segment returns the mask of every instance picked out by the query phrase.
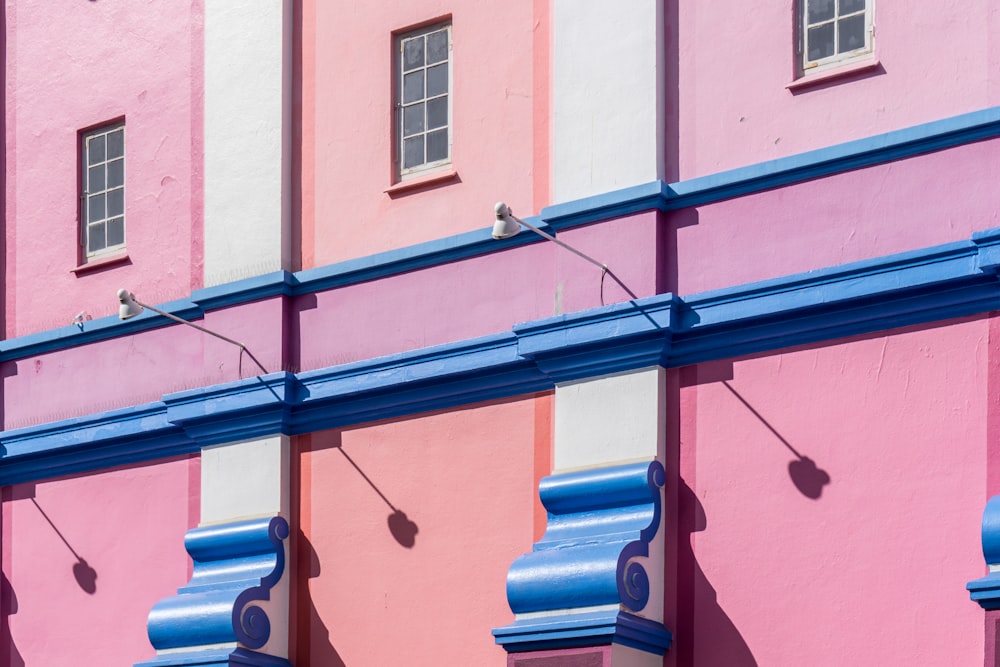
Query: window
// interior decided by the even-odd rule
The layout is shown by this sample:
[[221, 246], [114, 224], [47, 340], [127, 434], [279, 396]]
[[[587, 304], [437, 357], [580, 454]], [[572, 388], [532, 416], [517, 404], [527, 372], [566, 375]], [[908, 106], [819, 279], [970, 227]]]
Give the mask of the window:
[[450, 66], [451, 44], [451, 24], [438, 25], [397, 36], [397, 80], [396, 93], [397, 127], [396, 156], [400, 181], [451, 164], [451, 79]]
[[873, 0], [801, 0], [800, 20], [801, 24], [800, 49], [802, 57], [801, 65], [804, 74], [820, 71], [868, 57], [872, 53], [873, 22], [872, 18]]
[[125, 208], [124, 204], [125, 164], [125, 128], [122, 122], [85, 132], [82, 136], [82, 183], [81, 242], [85, 260], [94, 260], [122, 250], [125, 244]]

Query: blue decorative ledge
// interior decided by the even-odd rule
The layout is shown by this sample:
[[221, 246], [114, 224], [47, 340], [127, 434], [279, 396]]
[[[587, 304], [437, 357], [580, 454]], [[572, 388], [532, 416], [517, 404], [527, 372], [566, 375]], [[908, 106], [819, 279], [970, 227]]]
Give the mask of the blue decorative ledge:
[[978, 603], [986, 610], [1000, 609], [1000, 495], [993, 497], [988, 501], [984, 510], [982, 524], [982, 544], [985, 561], [990, 570], [989, 574], [981, 578], [968, 582], [967, 586], [972, 600]]
[[[529, 554], [517, 558], [507, 576], [507, 596], [511, 609], [518, 617], [513, 624], [493, 631], [497, 643], [510, 652], [618, 643], [661, 655], [670, 645], [670, 633], [659, 621], [639, 616], [649, 602], [651, 580], [640, 559], [649, 556], [649, 544], [659, 528], [661, 513], [661, 491], [666, 477], [661, 463], [652, 461], [550, 476], [541, 481], [538, 494], [549, 515], [546, 533]], [[662, 569], [663, 563], [652, 563], [653, 567]]]
[[258, 666], [281, 665], [291, 667], [287, 660], [256, 652], [270, 639], [270, 619], [257, 602], [269, 600], [271, 590], [281, 578], [285, 567], [285, 548], [283, 542], [289, 535], [288, 524], [282, 516], [236, 522], [193, 529], [185, 536], [185, 547], [194, 563], [191, 581], [178, 590], [178, 595], [159, 601], [150, 612], [147, 625], [150, 642], [157, 651], [167, 651], [151, 661], [139, 663], [135, 667], [157, 667], [197, 665]]

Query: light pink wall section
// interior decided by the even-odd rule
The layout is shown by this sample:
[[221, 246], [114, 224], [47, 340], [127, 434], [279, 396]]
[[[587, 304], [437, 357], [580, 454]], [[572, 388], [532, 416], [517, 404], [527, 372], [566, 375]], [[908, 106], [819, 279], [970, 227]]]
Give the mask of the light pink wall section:
[[[64, 478], [34, 485], [24, 484], [4, 488], [3, 517], [3, 574], [9, 581], [14, 596], [5, 598], [2, 611], [10, 633], [10, 653], [0, 663], [13, 667], [98, 664], [127, 666], [154, 655], [146, 634], [146, 617], [153, 604], [187, 582], [190, 563], [183, 549], [183, 534], [198, 521], [198, 458], [184, 458], [147, 465], [121, 468], [84, 476]], [[75, 553], [87, 563], [74, 571]], [[97, 578], [87, 577], [88, 566]]]
[[[366, 255], [492, 225], [492, 204], [503, 198], [521, 215], [533, 214], [533, 187], [545, 187], [544, 182], [533, 182], [533, 151], [546, 149], [532, 144], [545, 138], [535, 136], [532, 123], [536, 102], [533, 75], [533, 31], [549, 29], [544, 16], [535, 17], [531, 2], [512, 3], [499, 0], [464, 3], [422, 0], [404, 3], [315, 2], [315, 172], [315, 266]], [[460, 181], [391, 197], [383, 192], [392, 184], [392, 94], [393, 32], [450, 15], [453, 26], [453, 165]], [[310, 176], [310, 165], [303, 165], [303, 175]]]
[[[986, 484], [987, 320], [979, 317], [932, 328], [918, 328], [726, 363], [716, 363], [681, 372], [680, 470], [688, 488], [681, 488], [681, 556], [674, 626], [681, 631], [667, 665], [846, 665], [983, 664], [983, 611], [969, 600], [964, 583], [983, 571], [979, 531]], [[815, 500], [799, 490], [790, 475], [789, 464], [797, 459], [791, 448], [810, 460], [831, 479]]]
[[732, 3], [667, 3], [668, 64], [677, 58], [668, 92], [668, 163], [676, 166], [670, 180], [684, 179], [750, 164], [1000, 104], [1000, 12], [990, 0], [955, 3], [902, 3], [878, 0], [875, 4], [875, 54], [882, 68], [872, 76], [836, 81], [792, 94], [785, 86], [793, 79], [795, 35], [793, 1], [756, 3], [751, 11], [743, 11]]
[[[535, 434], [535, 400], [526, 398], [334, 432], [315, 433], [301, 455], [302, 528], [300, 586], [297, 610], [299, 620], [297, 665], [398, 665], [403, 655], [407, 665], [504, 665], [504, 651], [495, 645], [489, 630], [513, 621], [505, 596], [506, 573], [513, 559], [531, 549], [534, 488], [533, 443], [537, 434], [547, 440], [549, 433]], [[396, 508], [418, 529], [409, 547], [396, 539], [386, 520]]]
[[[7, 337], [68, 324], [78, 312], [86, 310], [94, 317], [110, 314], [117, 306], [114, 295], [118, 287], [127, 286], [153, 303], [179, 297], [200, 285], [201, 191], [201, 3], [68, 2], [54, 10], [49, 3], [7, 1], [6, 6], [7, 35], [6, 88], [7, 206]], [[80, 263], [78, 206], [79, 130], [124, 117], [126, 125], [126, 240], [130, 263], [79, 275], [70, 271]]]

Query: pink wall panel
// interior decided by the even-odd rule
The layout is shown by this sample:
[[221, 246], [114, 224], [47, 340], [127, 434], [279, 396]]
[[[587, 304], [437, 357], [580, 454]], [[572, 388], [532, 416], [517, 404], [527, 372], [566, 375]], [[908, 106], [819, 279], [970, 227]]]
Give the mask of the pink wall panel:
[[[511, 622], [512, 615], [506, 603], [505, 580], [511, 561], [531, 548], [534, 488], [533, 445], [537, 435], [547, 442], [549, 430], [536, 434], [535, 400], [525, 398], [352, 429], [312, 434], [311, 447], [301, 454], [301, 533], [299, 562], [304, 571], [298, 593], [298, 665], [397, 665], [403, 655], [407, 665], [505, 665], [504, 651], [495, 646], [489, 629]], [[394, 508], [406, 515], [393, 521]]]
[[794, 2], [760, 3], [747, 13], [731, 3], [693, 3], [667, 6], [667, 60], [671, 86], [668, 122], [668, 163], [675, 167], [671, 179], [690, 178], [960, 114], [1000, 104], [1000, 49], [992, 36], [1000, 30], [1000, 15], [988, 0], [959, 3], [875, 3], [875, 55], [881, 66], [871, 76], [848, 78], [792, 93], [785, 86], [793, 80], [795, 37]]
[[699, 368], [697, 382], [689, 372], [682, 388], [681, 469], [683, 475], [677, 620], [682, 630], [672, 664], [780, 665], [909, 664], [981, 664], [983, 652], [982, 610], [968, 599], [964, 582], [983, 571], [979, 532], [985, 490], [987, 321], [980, 317], [931, 328], [917, 328]]
[[[303, 230], [303, 237], [314, 241], [313, 262], [320, 265], [447, 236], [492, 224], [493, 204], [504, 198], [522, 215], [529, 215], [536, 200], [532, 188], [547, 188], [547, 180], [534, 177], [533, 162], [537, 152], [542, 159], [548, 146], [532, 146], [545, 138], [534, 131], [533, 120], [546, 117], [545, 99], [537, 100], [533, 67], [546, 67], [544, 59], [533, 56], [536, 30], [549, 30], [545, 15], [535, 16], [532, 2], [512, 3], [496, 0], [466, 3], [421, 0], [402, 4], [338, 2], [315, 2], [315, 74], [308, 63], [303, 64], [306, 78], [315, 77], [314, 111], [307, 108], [303, 126], [315, 136], [315, 165], [303, 164], [303, 178], [315, 182], [315, 230]], [[391, 196], [383, 193], [392, 183], [392, 32], [450, 15], [453, 23], [453, 165], [459, 180], [435, 188]], [[547, 11], [544, 5], [533, 3], [541, 13]]]
[[154, 602], [173, 593], [187, 581], [190, 562], [183, 548], [183, 534], [198, 521], [199, 486], [198, 458], [189, 458], [112, 470], [36, 484], [23, 484], [4, 488], [2, 557], [5, 593], [0, 611], [1, 628], [9, 631], [3, 647], [10, 652], [1, 663], [10, 667], [88, 664], [129, 665], [154, 655], [146, 635], [146, 617]]
[[[116, 305], [107, 298], [123, 285], [144, 294], [153, 302], [181, 297], [200, 285], [201, 191], [200, 187], [201, 131], [201, 2], [181, 7], [143, 3], [74, 2], [55, 12], [45, 3], [7, 2], [7, 87], [6, 138], [8, 171], [7, 192], [7, 337], [68, 324], [79, 311], [87, 311], [93, 318], [110, 313]], [[129, 263], [78, 275], [70, 271], [80, 263], [78, 220], [78, 131], [124, 117], [126, 126], [126, 235]]]

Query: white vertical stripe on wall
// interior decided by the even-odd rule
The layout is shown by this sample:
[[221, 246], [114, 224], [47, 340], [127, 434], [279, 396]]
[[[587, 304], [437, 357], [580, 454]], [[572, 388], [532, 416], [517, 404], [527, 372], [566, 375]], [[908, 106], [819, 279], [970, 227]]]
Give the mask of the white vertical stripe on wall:
[[571, 200], [656, 180], [664, 177], [664, 116], [665, 112], [664, 17], [661, 0], [622, 0], [616, 3], [597, 0], [553, 0], [553, 188], [555, 203]]
[[291, 0], [270, 0], [248, 3], [225, 0], [205, 0], [204, 201], [204, 242], [205, 286], [214, 285], [290, 267], [291, 249], [290, 229], [291, 143], [291, 97], [292, 29]]

